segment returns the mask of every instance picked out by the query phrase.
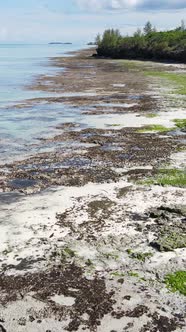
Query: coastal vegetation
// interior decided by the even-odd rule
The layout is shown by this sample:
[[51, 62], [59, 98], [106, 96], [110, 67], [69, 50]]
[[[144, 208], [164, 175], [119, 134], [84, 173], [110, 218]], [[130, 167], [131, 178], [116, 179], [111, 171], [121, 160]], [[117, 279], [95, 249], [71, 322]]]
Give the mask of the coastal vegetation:
[[173, 130], [170, 128], [168, 128], [162, 125], [146, 125], [148, 126], [144, 126], [143, 128], [137, 130], [138, 133], [141, 133], [152, 132], [150, 131], [155, 132], [167, 132]]
[[178, 271], [174, 273], [166, 275], [165, 280], [165, 284], [166, 282], [167, 287], [170, 291], [175, 292], [177, 291], [183, 295], [185, 295], [186, 297], [186, 271]]
[[97, 52], [98, 55], [107, 57], [125, 59], [135, 59], [158, 60], [166, 60], [177, 61], [181, 62], [186, 63], [186, 28], [183, 20], [180, 26], [172, 30], [166, 31], [157, 31], [155, 27], [153, 27], [151, 23], [147, 22], [143, 30], [138, 29], [133, 36], [122, 36], [118, 29], [106, 29], [102, 36], [99, 34], [96, 38], [96, 44], [98, 45]]
[[174, 120], [176, 127], [177, 127], [185, 131], [186, 129], [186, 119], [176, 119]]
[[154, 118], [158, 116], [157, 114], [153, 113], [149, 113], [144, 115], [148, 118]]
[[[165, 132], [175, 131], [178, 127], [179, 130], [184, 131], [186, 130], [186, 119], [173, 119], [174, 127], [170, 128], [166, 127], [165, 126], [156, 124], [152, 125], [149, 124], [149, 125], [144, 126], [136, 131], [139, 133], [154, 132], [166, 133]], [[148, 114], [147, 113], [146, 117], [151, 118], [153, 118], [157, 116], [156, 114], [150, 114], [152, 113]]]
[[[175, 84], [176, 88], [176, 90], [175, 88], [177, 94], [186, 95], [186, 75], [184, 72], [183, 74], [177, 73], [168, 72], [154, 71], [147, 71], [144, 73], [146, 76], [157, 77], [163, 79], [164, 79]], [[185, 60], [186, 62], [186, 57]]]
[[145, 262], [147, 258], [148, 259], [150, 258], [154, 255], [152, 253], [148, 252], [134, 252], [130, 249], [128, 249], [127, 252], [129, 254], [130, 258], [139, 260], [140, 261]]
[[159, 168], [158, 173], [155, 177], [145, 180], [145, 184], [152, 185], [152, 184], [157, 185], [164, 186], [183, 187], [185, 187], [186, 185], [186, 174], [185, 170], [178, 169], [174, 169], [175, 168], [171, 169], [160, 169]]

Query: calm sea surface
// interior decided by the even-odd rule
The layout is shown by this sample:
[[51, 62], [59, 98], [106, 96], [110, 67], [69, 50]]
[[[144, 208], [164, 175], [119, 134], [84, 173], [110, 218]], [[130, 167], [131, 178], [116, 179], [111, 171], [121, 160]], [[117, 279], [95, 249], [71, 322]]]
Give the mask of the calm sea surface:
[[28, 45], [12, 44], [6, 45], [0, 44], [0, 106], [5, 104], [29, 98], [37, 97], [39, 95], [43, 95], [43, 93], [31, 92], [23, 90], [23, 85], [30, 83], [33, 78], [39, 74], [43, 74], [52, 72], [56, 69], [49, 66], [48, 59], [51, 57], [59, 56], [74, 50], [80, 49], [83, 46], [79, 45]]
[[62, 122], [69, 121], [69, 118], [74, 118], [75, 115], [73, 110], [67, 109], [61, 104], [45, 105], [39, 105], [28, 108], [17, 109], [14, 105], [26, 99], [40, 97], [48, 95], [44, 92], [26, 90], [24, 86], [31, 83], [37, 75], [54, 73], [57, 69], [49, 65], [49, 58], [62, 55], [74, 50], [77, 50], [83, 47], [82, 45], [17, 45], [6, 45], [0, 44], [0, 163], [4, 163], [4, 161], [21, 158], [32, 153], [37, 148], [32, 145], [37, 145], [37, 138], [42, 137], [48, 134], [50, 127], [51, 134], [55, 125]]

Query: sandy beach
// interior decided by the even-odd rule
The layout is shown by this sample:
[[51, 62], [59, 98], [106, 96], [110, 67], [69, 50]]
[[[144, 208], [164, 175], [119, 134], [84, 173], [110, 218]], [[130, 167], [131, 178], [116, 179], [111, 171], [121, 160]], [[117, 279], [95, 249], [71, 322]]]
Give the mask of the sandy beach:
[[[148, 72], [186, 73], [186, 65], [179, 64], [106, 59], [93, 57], [95, 48], [73, 52], [70, 56], [51, 58], [49, 64], [56, 68], [54, 73], [37, 76], [25, 89], [50, 93], [50, 96], [25, 99], [13, 105], [15, 110], [32, 109], [37, 111], [40, 106], [45, 111], [52, 107], [54, 124], [43, 136], [37, 137], [30, 148], [24, 154], [0, 161], [0, 332], [55, 332], [68, 331], [113, 332], [158, 332], [185, 331], [186, 320], [185, 315], [185, 284], [181, 293], [171, 286], [169, 276], [186, 270], [186, 210], [185, 169], [186, 155], [185, 151], [186, 131], [178, 122], [186, 119], [186, 96], [178, 93], [176, 84], [161, 77], [151, 77]], [[59, 122], [60, 112], [65, 112], [64, 121]]]

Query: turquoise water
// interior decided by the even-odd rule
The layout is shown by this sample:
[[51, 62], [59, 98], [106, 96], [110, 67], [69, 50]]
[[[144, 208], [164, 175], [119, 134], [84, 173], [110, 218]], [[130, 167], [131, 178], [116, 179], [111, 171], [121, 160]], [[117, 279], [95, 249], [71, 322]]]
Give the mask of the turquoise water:
[[[33, 153], [38, 149], [42, 151], [44, 147], [35, 148], [39, 143], [38, 138], [54, 134], [55, 130], [55, 126], [59, 123], [73, 121], [77, 114], [74, 110], [61, 104], [41, 104], [28, 108], [23, 108], [19, 109], [12, 105], [26, 100], [24, 99], [46, 96], [44, 92], [26, 90], [24, 85], [29, 85], [35, 77], [41, 74], [47, 74], [54, 73], [58, 68], [50, 66], [49, 58], [67, 54], [68, 52], [82, 48], [82, 45], [0, 45], [0, 164], [8, 160], [17, 159]], [[50, 93], [48, 95], [52, 96], [54, 94]]]
[[31, 83], [35, 76], [41, 74], [52, 73], [56, 68], [49, 66], [48, 59], [51, 57], [60, 56], [60, 55], [70, 51], [75, 50], [81, 47], [80, 45], [17, 45], [19, 44], [11, 45], [6, 45], [0, 44], [0, 107], [12, 103], [23, 100], [27, 98], [32, 98], [44, 95], [44, 93], [30, 91], [26, 91], [23, 87], [25, 85]]

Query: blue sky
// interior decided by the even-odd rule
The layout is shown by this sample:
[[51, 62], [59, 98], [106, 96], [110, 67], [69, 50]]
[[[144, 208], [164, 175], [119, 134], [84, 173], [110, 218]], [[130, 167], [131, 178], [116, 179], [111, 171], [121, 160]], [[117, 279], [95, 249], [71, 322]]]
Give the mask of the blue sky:
[[84, 42], [93, 40], [96, 34], [109, 27], [119, 28], [123, 34], [129, 33], [130, 34], [135, 31], [137, 27], [143, 27], [146, 21], [150, 19], [159, 29], [168, 29], [179, 25], [181, 19], [186, 19], [186, 0], [0, 0], [0, 42], [22, 42], [29, 41], [34, 42], [63, 41]]

